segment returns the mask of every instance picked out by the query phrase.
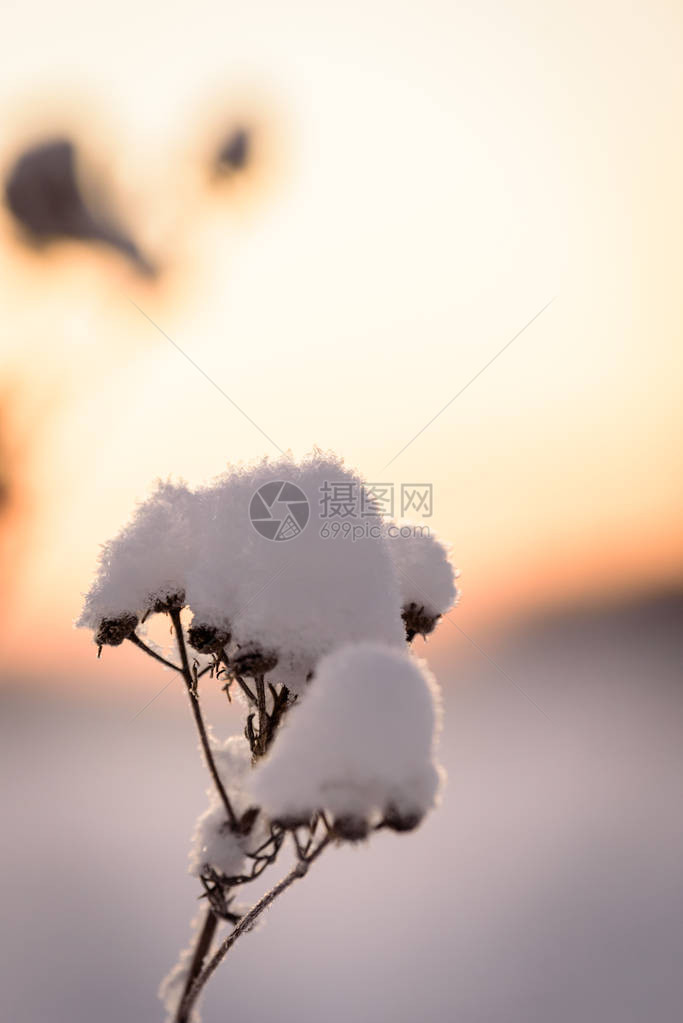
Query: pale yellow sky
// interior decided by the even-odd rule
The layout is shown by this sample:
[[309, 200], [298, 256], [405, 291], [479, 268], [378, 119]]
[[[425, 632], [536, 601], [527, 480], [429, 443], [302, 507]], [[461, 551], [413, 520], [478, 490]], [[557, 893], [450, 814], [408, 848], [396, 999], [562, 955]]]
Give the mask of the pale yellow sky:
[[[142, 285], [112, 257], [65, 246], [47, 260], [22, 252], [3, 218], [0, 263], [2, 361], [30, 400], [46, 408], [28, 465], [38, 502], [28, 528], [32, 546], [13, 591], [6, 656], [17, 657], [36, 617], [49, 622], [56, 643], [72, 652], [84, 640], [69, 631], [100, 543], [116, 530], [155, 476], [176, 473], [196, 483], [232, 462], [274, 449], [131, 304], [134, 300], [281, 446], [301, 454], [315, 444], [335, 449], [372, 479], [434, 483], [434, 527], [450, 540], [463, 573], [463, 616], [471, 620], [544, 600], [677, 577], [682, 554], [681, 319], [683, 132], [683, 14], [676, 4], [392, 4], [376, 2], [344, 4], [118, 4], [115, 17], [82, 2], [6, 9], [0, 68], [0, 109], [6, 122], [4, 159], [40, 130], [68, 127], [107, 171], [145, 246], [168, 268], [157, 285]], [[197, 162], [214, 126], [254, 109], [263, 125], [261, 165], [254, 179], [221, 196], [207, 187]], [[554, 295], [552, 306], [392, 464], [382, 467]]]

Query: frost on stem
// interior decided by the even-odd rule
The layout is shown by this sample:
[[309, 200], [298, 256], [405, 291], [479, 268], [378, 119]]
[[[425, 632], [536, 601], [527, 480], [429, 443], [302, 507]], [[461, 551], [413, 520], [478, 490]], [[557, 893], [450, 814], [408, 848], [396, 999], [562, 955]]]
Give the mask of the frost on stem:
[[440, 712], [437, 686], [426, 666], [408, 653], [377, 644], [367, 643], [340, 648], [320, 662], [310, 689], [300, 707], [293, 708], [270, 754], [254, 771], [249, 789], [254, 802], [263, 807], [270, 818], [292, 826], [308, 820], [315, 811], [325, 811], [333, 817], [338, 836], [352, 840], [363, 838], [370, 826], [382, 822], [398, 831], [415, 828], [435, 800], [442, 774], [434, 762], [434, 740]]
[[128, 623], [135, 619], [135, 624], [148, 613], [170, 610], [184, 605], [186, 574], [193, 555], [194, 541], [192, 522], [197, 504], [195, 497], [183, 484], [159, 482], [153, 495], [139, 506], [129, 522], [115, 538], [104, 545], [100, 555], [97, 577], [86, 597], [77, 626], [95, 629], [98, 644], [118, 645], [132, 630], [125, 631]]
[[456, 602], [458, 594], [455, 584], [456, 575], [449, 559], [449, 548], [434, 535], [412, 527], [404, 535], [400, 532], [388, 540], [400, 588], [402, 616], [409, 642], [416, 635], [426, 636], [434, 630], [439, 619]]
[[[191, 934], [190, 941], [187, 947], [181, 951], [178, 960], [161, 983], [158, 991], [158, 995], [166, 1011], [166, 1023], [173, 1023], [176, 1017], [176, 1009], [183, 995], [189, 978], [196, 952], [197, 944], [205, 922], [205, 912], [202, 908], [191, 921]], [[199, 1023], [199, 1012], [196, 1006], [187, 1023]]]

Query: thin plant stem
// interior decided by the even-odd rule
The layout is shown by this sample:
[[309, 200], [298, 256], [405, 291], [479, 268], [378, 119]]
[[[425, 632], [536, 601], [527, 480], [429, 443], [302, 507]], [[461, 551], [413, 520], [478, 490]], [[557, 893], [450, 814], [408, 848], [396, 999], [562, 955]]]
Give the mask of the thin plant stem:
[[254, 923], [265, 909], [296, 880], [305, 876], [312, 862], [316, 859], [332, 839], [327, 835], [309, 857], [299, 859], [291, 871], [258, 901], [240, 921], [230, 934], [226, 936], [208, 963], [182, 998], [176, 1018], [176, 1023], [187, 1023], [195, 1003], [205, 985], [239, 937], [251, 928]]
[[238, 826], [238, 821], [222, 781], [218, 773], [212, 753], [208, 736], [199, 704], [199, 699], [189, 662], [183, 633], [179, 610], [173, 608], [170, 612], [182, 665], [182, 672], [190, 699], [190, 703], [202, 746], [206, 762], [224, 806], [232, 829], [236, 830]]
[[269, 722], [266, 706], [265, 680], [263, 674], [255, 678], [259, 721], [258, 724], [259, 731], [258, 738], [257, 755], [263, 755], [266, 751], [268, 742]]
[[248, 686], [244, 681], [241, 676], [235, 675], [234, 677], [250, 703], [256, 704], [256, 699], [254, 695]]
[[184, 1001], [195, 981], [201, 972], [204, 962], [209, 951], [218, 925], [218, 917], [210, 907], [206, 914], [204, 922], [199, 932], [192, 960], [175, 1019], [176, 1023], [182, 1023], [180, 1012]]
[[135, 633], [131, 633], [127, 638], [135, 645], [150, 656], [166, 666], [182, 674], [182, 669], [177, 665], [168, 660], [156, 652], [151, 648]]
[[256, 705], [257, 702], [254, 694], [241, 676], [238, 674], [233, 673], [228, 656], [224, 650], [222, 650], [219, 656], [219, 660], [223, 663], [228, 673], [232, 674], [245, 695], [249, 703]]

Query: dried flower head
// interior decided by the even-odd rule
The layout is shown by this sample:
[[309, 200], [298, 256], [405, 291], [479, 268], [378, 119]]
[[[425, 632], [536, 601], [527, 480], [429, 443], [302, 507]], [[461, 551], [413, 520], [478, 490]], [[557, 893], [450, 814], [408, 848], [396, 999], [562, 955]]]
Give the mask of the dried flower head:
[[246, 677], [256, 677], [264, 675], [272, 671], [278, 663], [278, 655], [273, 651], [268, 651], [252, 644], [240, 650], [231, 660], [231, 667], [235, 674]]
[[395, 567], [401, 594], [401, 603], [405, 614], [408, 609], [421, 613], [413, 633], [427, 634], [432, 631], [439, 617], [447, 612], [457, 600], [458, 594], [455, 583], [457, 575], [450, 560], [450, 548], [433, 534], [414, 526], [405, 532], [401, 530], [389, 542], [393, 562]]
[[185, 591], [181, 589], [170, 592], [165, 595], [159, 595], [154, 598], [151, 605], [151, 611], [154, 613], [167, 613], [174, 610], [181, 610], [185, 606], [186, 600]]
[[401, 810], [394, 804], [389, 803], [385, 809], [384, 813], [383, 822], [388, 828], [401, 833], [411, 831], [418, 827], [423, 818], [424, 814], [419, 810], [407, 811]]
[[121, 645], [135, 630], [138, 624], [138, 617], [132, 614], [124, 614], [114, 618], [103, 618], [94, 637], [95, 644], [101, 647], [105, 645], [114, 646]]
[[346, 841], [353, 842], [358, 842], [363, 840], [368, 836], [369, 830], [369, 822], [363, 817], [351, 814], [344, 814], [335, 817], [333, 824], [334, 832], [335, 836]]
[[305, 811], [300, 813], [285, 814], [279, 815], [273, 818], [273, 823], [284, 830], [292, 830], [309, 826], [312, 820], [313, 814]]
[[406, 637], [409, 643], [417, 634], [425, 637], [433, 631], [441, 615], [431, 613], [425, 609], [424, 605], [419, 605], [415, 603], [411, 603], [402, 609], [401, 616], [405, 626], [406, 632]]
[[201, 654], [219, 654], [227, 645], [230, 641], [230, 632], [215, 626], [200, 623], [192, 626], [188, 630], [188, 642], [192, 648]]

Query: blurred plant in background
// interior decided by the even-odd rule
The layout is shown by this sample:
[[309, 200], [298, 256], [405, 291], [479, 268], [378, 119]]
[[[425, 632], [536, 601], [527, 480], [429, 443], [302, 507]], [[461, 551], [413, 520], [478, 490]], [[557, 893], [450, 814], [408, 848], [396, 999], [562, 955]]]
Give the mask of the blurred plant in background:
[[121, 253], [142, 275], [154, 275], [154, 268], [143, 255], [129, 233], [119, 226], [104, 184], [98, 180], [95, 190], [95, 197], [88, 202], [78, 175], [75, 144], [67, 137], [42, 140], [23, 151], [12, 166], [5, 181], [5, 202], [28, 241], [37, 246], [66, 239], [103, 244]]

